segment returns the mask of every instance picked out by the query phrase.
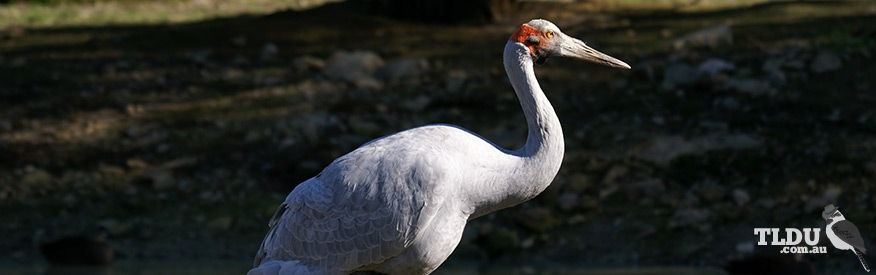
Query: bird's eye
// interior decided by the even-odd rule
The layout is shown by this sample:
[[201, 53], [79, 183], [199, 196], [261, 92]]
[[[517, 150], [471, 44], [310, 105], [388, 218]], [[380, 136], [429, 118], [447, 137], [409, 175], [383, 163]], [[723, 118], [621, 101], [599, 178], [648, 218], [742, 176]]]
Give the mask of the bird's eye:
[[554, 32], [552, 31], [547, 31], [545, 34], [546, 37], [548, 38], [552, 38], [554, 36]]

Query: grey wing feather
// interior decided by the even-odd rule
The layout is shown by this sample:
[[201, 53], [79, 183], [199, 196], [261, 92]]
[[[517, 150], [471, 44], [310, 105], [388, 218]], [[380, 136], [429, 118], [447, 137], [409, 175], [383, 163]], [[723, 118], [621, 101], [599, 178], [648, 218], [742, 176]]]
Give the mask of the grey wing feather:
[[852, 246], [857, 250], [861, 251], [862, 253], [866, 253], [866, 249], [863, 240], [857, 227], [852, 223], [847, 220], [842, 220], [834, 224], [832, 228], [833, 232], [842, 240]]
[[274, 233], [274, 229], [276, 225], [280, 220], [280, 219], [288, 208], [288, 206], [283, 202], [278, 208], [272, 216], [268, 224], [269, 226], [269, 232], [263, 240], [253, 262], [253, 267], [258, 267], [263, 261], [266, 255], [265, 250], [265, 246], [269, 239], [273, 239], [272, 234]]
[[[383, 190], [368, 190], [375, 188], [389, 188], [409, 185], [384, 182], [352, 188], [329, 177], [325, 180], [321, 177], [311, 179], [301, 184], [292, 191], [270, 222], [271, 228], [256, 256], [255, 265], [267, 260], [298, 260], [304, 265], [338, 269], [347, 271], [366, 266], [380, 263], [399, 254], [410, 245], [418, 231], [417, 223], [422, 222], [419, 216], [426, 204], [423, 194], [409, 190], [390, 192]], [[389, 193], [396, 195], [390, 196], [380, 196]]]
[[407, 138], [411, 135], [441, 136], [440, 129], [425, 128], [419, 131], [407, 131], [375, 140], [337, 159], [318, 176], [299, 184], [289, 195], [270, 223], [271, 227], [256, 257], [256, 264], [269, 260], [296, 260], [307, 266], [315, 266], [344, 271], [350, 271], [380, 263], [403, 252], [405, 248], [411, 245], [421, 229], [432, 223], [436, 211], [444, 201], [449, 185], [443, 184], [449, 175], [448, 161], [434, 158], [436, 147], [419, 143], [417, 138]]

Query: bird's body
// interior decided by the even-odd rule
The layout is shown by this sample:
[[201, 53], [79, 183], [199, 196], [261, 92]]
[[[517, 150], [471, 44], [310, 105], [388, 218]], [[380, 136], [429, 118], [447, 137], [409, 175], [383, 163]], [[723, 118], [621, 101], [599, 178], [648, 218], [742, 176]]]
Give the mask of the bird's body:
[[842, 240], [837, 234], [837, 224], [848, 226], [849, 222], [843, 219], [842, 220], [838, 219], [834, 219], [827, 225], [827, 229], [825, 232], [828, 238], [831, 242], [833, 246], [838, 249], [843, 250], [849, 250], [854, 249], [852, 245]]
[[[340, 274], [358, 271], [374, 271], [390, 274], [427, 274], [433, 271], [452, 253], [459, 241], [467, 221], [485, 214], [521, 203], [538, 195], [550, 184], [559, 169], [564, 150], [562, 130], [557, 116], [538, 84], [533, 69], [534, 54], [532, 45], [513, 39], [506, 44], [504, 55], [505, 67], [523, 109], [529, 129], [526, 144], [518, 150], [506, 150], [469, 131], [450, 125], [433, 125], [414, 128], [374, 140], [335, 160], [318, 175], [298, 185], [287, 197], [270, 222], [271, 229], [263, 241], [250, 274]], [[554, 25], [544, 20], [534, 20], [527, 24], [539, 26], [561, 35]]]

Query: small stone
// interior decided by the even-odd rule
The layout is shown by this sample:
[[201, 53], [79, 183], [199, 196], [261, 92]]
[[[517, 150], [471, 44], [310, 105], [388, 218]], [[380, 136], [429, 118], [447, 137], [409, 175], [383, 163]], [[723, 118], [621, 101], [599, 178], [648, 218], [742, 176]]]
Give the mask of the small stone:
[[298, 72], [303, 72], [318, 71], [322, 70], [325, 66], [325, 62], [321, 59], [315, 57], [309, 56], [301, 56], [296, 58], [292, 61], [292, 65], [294, 69]]
[[50, 173], [45, 170], [38, 168], [33, 168], [29, 169], [25, 169], [28, 171], [24, 175], [21, 180], [22, 185], [29, 186], [43, 186], [48, 184], [52, 182], [53, 177]]
[[176, 186], [176, 182], [174, 177], [169, 169], [154, 169], [146, 173], [152, 182], [152, 187], [156, 189], [168, 189]]
[[726, 24], [720, 24], [710, 27], [701, 29], [685, 35], [672, 42], [673, 47], [678, 50], [683, 48], [698, 47], [707, 46], [705, 47], [715, 48], [727, 45], [732, 45], [733, 41], [733, 37], [731, 27]]
[[371, 78], [373, 73], [375, 73], [378, 69], [384, 65], [384, 61], [375, 53], [370, 51], [357, 51], [353, 52], [339, 51], [332, 54], [330, 58], [325, 63], [324, 72], [329, 78], [337, 80], [343, 80], [352, 82], [358, 79]]
[[816, 73], [821, 73], [833, 71], [840, 69], [842, 65], [842, 61], [840, 57], [835, 53], [831, 51], [822, 51], [814, 58], [810, 66], [811, 70]]
[[734, 64], [728, 61], [722, 59], [714, 58], [710, 58], [699, 65], [697, 69], [698, 73], [703, 76], [708, 76], [710, 77], [717, 74], [725, 72], [730, 72], [735, 70], [736, 68]]
[[126, 164], [127, 166], [132, 169], [144, 169], [149, 167], [150, 165], [144, 161], [140, 159], [137, 158], [127, 159]]
[[635, 154], [640, 158], [661, 164], [667, 164], [678, 157], [688, 155], [700, 155], [712, 150], [721, 150], [726, 149], [741, 150], [753, 148], [761, 146], [763, 142], [760, 138], [748, 135], [740, 134], [725, 135], [717, 134], [712, 134], [696, 138], [689, 139], [679, 136], [674, 136], [658, 137], [649, 142], [649, 146]]
[[768, 80], [773, 84], [778, 85], [785, 85], [787, 81], [786, 74], [782, 70], [783, 60], [779, 58], [771, 58], [764, 62], [762, 69], [767, 75]]
[[535, 243], [535, 238], [533, 237], [529, 237], [525, 239], [520, 243], [521, 248], [527, 249], [533, 247]]
[[429, 65], [427, 60], [420, 58], [406, 58], [391, 62], [379, 70], [378, 75], [385, 80], [391, 83], [415, 83], [419, 78], [427, 69]]

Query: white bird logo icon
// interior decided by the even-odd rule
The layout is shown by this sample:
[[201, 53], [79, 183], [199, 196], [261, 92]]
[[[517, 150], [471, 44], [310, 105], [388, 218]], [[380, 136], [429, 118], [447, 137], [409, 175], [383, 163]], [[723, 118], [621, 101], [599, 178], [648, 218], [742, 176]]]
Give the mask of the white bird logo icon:
[[832, 204], [828, 204], [824, 209], [822, 216], [828, 223], [825, 229], [828, 238], [833, 246], [840, 250], [850, 250], [855, 254], [862, 265], [865, 271], [869, 272], [870, 268], [864, 257], [866, 250], [864, 242], [858, 229], [854, 224], [844, 218], [843, 214]]

